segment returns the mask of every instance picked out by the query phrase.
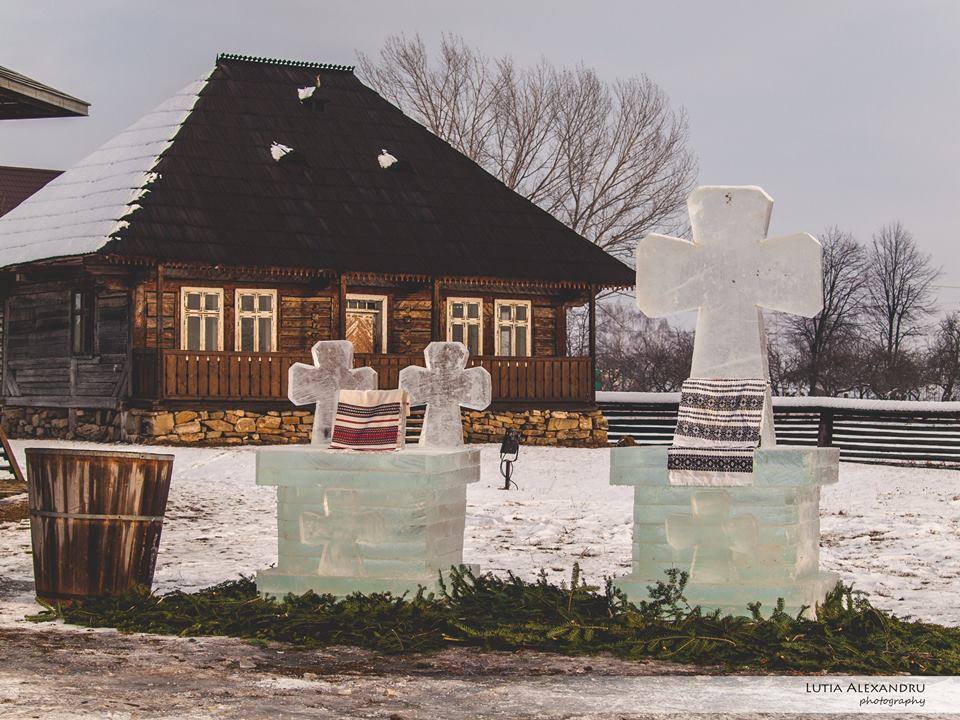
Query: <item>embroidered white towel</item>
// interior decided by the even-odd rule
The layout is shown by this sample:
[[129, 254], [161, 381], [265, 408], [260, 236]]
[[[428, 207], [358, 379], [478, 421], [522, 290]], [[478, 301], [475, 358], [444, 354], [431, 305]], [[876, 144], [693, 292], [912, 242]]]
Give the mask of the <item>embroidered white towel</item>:
[[668, 452], [669, 483], [673, 485], [724, 486], [747, 485], [751, 483], [753, 468], [753, 453], [760, 443], [768, 385], [764, 379], [714, 379], [690, 378], [683, 384], [673, 445]]
[[404, 391], [396, 389], [387, 391], [375, 390], [367, 391], [345, 390], [340, 391], [330, 447], [338, 449], [367, 450], [395, 450], [403, 447], [405, 442], [406, 420], [409, 409], [409, 395]]

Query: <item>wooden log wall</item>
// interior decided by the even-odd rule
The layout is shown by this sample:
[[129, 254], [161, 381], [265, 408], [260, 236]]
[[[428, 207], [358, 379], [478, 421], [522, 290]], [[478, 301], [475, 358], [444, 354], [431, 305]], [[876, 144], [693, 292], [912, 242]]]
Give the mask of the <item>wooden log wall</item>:
[[[224, 352], [235, 349], [234, 300], [236, 288], [277, 289], [280, 312], [277, 341], [278, 352], [296, 352], [309, 349], [316, 341], [338, 338], [339, 297], [335, 287], [311, 290], [308, 282], [265, 280], [246, 281], [165, 277], [163, 282], [162, 331], [161, 348], [180, 349], [180, 292], [182, 287], [222, 288], [224, 292]], [[448, 297], [479, 297], [484, 303], [484, 355], [495, 354], [495, 303], [497, 299], [531, 301], [532, 321], [532, 355], [551, 357], [565, 354], [565, 313], [561, 297], [508, 292], [493, 293], [468, 289], [444, 289], [440, 296], [442, 337], [446, 330], [446, 302]], [[348, 284], [349, 294], [387, 296], [387, 349], [390, 354], [420, 353], [431, 340], [431, 288], [421, 283], [385, 283], [380, 286]], [[156, 282], [152, 279], [139, 284], [134, 293], [136, 311], [134, 336], [136, 348], [155, 348], [157, 333]]]
[[129, 355], [129, 294], [123, 290], [100, 289], [95, 291], [94, 345], [92, 354], [73, 357], [71, 344], [70, 309], [75, 283], [38, 283], [15, 292], [6, 301], [4, 394], [7, 404], [72, 407], [114, 407], [126, 390], [130, 369]]
[[[213, 282], [209, 278], [199, 279], [165, 278], [163, 282], [163, 297], [161, 347], [168, 349], [180, 349], [180, 296], [182, 287], [193, 287], [222, 289], [224, 294], [223, 323], [223, 351], [233, 351], [235, 347], [235, 293], [237, 289], [276, 289], [278, 295], [279, 317], [277, 332], [277, 352], [306, 350], [319, 340], [335, 339], [336, 295], [332, 291], [311, 289], [307, 283], [294, 284], [265, 280], [250, 282]], [[155, 348], [157, 336], [157, 301], [156, 282], [152, 280], [139, 284], [135, 292], [137, 312], [134, 333], [136, 348]]]

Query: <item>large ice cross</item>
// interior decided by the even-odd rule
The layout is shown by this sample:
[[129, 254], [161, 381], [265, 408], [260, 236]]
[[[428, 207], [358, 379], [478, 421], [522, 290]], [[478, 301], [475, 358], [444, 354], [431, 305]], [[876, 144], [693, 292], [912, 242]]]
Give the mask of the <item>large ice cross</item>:
[[491, 402], [491, 380], [489, 372], [481, 367], [465, 369], [470, 352], [462, 342], [431, 342], [424, 351], [426, 367], [408, 366], [399, 372], [399, 387], [410, 394], [412, 404], [426, 403], [427, 407], [419, 441], [420, 446], [441, 447], [458, 447], [463, 445], [463, 436], [460, 406], [482, 411]]
[[766, 239], [773, 201], [759, 186], [706, 186], [695, 189], [687, 201], [694, 242], [656, 234], [642, 238], [636, 249], [637, 282], [636, 291], [637, 305], [649, 318], [683, 311], [698, 310], [691, 374], [694, 378], [765, 378], [769, 377], [766, 340], [761, 308], [811, 317], [822, 308], [822, 255], [820, 243], [808, 233]]
[[296, 406], [315, 403], [312, 444], [326, 447], [330, 444], [333, 421], [335, 416], [340, 389], [359, 390], [377, 390], [377, 374], [374, 369], [367, 367], [353, 369], [353, 344], [348, 340], [318, 341], [312, 348], [313, 364], [295, 363], [288, 370], [288, 397]]
[[690, 569], [691, 581], [710, 583], [730, 583], [740, 579], [735, 559], [750, 561], [749, 554], [758, 548], [758, 524], [754, 515], [748, 514], [730, 517], [731, 500], [729, 493], [724, 490], [695, 492], [691, 496], [692, 513], [688, 515], [677, 514], [667, 516], [665, 523], [666, 536], [669, 545], [678, 550], [694, 549]]

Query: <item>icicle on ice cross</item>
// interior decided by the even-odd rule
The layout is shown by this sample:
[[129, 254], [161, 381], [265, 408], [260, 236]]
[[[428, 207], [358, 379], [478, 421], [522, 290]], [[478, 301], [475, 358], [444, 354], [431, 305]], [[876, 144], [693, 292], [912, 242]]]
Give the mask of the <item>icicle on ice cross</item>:
[[419, 442], [420, 446], [441, 447], [458, 447], [463, 445], [463, 436], [460, 406], [482, 411], [491, 402], [491, 379], [488, 371], [480, 367], [465, 370], [469, 352], [464, 344], [457, 342], [431, 342], [424, 351], [426, 368], [411, 366], [405, 368], [399, 372], [399, 387], [410, 394], [412, 404], [426, 403], [427, 407]]
[[[636, 293], [638, 307], [650, 318], [695, 309], [698, 313], [690, 378], [744, 379], [769, 377], [766, 339], [761, 308], [812, 317], [822, 308], [822, 250], [818, 240], [805, 233], [770, 239], [766, 237], [774, 200], [757, 186], [704, 186], [692, 192], [687, 202], [694, 241], [653, 234], [642, 239], [636, 249], [637, 284]], [[775, 444], [771, 403], [766, 403], [763, 446]]]
[[758, 548], [758, 525], [754, 516], [749, 514], [730, 517], [731, 498], [728, 492], [722, 490], [698, 492], [691, 494], [692, 515], [675, 514], [667, 516], [665, 523], [667, 541], [670, 546], [678, 550], [694, 549], [690, 571], [691, 581], [710, 583], [730, 583], [741, 579], [734, 562], [735, 553], [749, 560], [749, 554]]
[[348, 340], [319, 341], [312, 347], [313, 365], [294, 363], [288, 371], [288, 397], [296, 406], [315, 403], [312, 445], [329, 446], [340, 389], [377, 390], [377, 372], [370, 367], [353, 368], [353, 344]]

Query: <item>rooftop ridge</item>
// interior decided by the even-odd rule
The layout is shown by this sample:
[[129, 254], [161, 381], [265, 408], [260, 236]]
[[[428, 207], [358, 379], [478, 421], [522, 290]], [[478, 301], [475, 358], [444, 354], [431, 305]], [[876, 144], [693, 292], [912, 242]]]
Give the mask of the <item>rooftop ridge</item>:
[[218, 63], [223, 60], [276, 65], [288, 67], [294, 67], [321, 70], [327, 70], [347, 72], [353, 72], [356, 66], [338, 64], [324, 63], [276, 58], [260, 57], [230, 53], [218, 53], [216, 60]]

